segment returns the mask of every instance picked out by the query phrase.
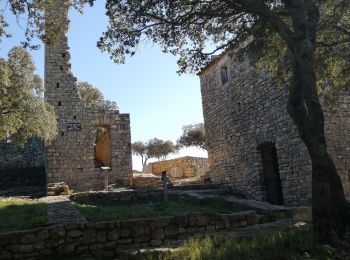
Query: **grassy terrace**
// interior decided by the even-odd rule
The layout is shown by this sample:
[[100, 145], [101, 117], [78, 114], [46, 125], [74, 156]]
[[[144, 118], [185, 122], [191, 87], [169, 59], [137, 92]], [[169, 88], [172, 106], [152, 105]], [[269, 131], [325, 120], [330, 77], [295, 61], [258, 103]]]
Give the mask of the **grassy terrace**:
[[165, 216], [171, 216], [183, 214], [191, 212], [225, 213], [230, 213], [245, 210], [247, 209], [236, 205], [219, 200], [213, 200], [197, 201], [199, 200], [174, 201], [170, 201], [167, 203], [159, 202], [146, 204], [134, 205], [97, 206], [83, 205], [72, 203], [88, 221], [97, 221], [118, 220], [138, 218], [158, 217]]
[[38, 201], [34, 200], [17, 199], [9, 198], [4, 199], [0, 198], [0, 232], [29, 229], [43, 226], [47, 224], [47, 207], [45, 203], [39, 203]]
[[162, 259], [173, 259], [210, 260], [250, 260], [254, 259], [265, 260], [271, 260], [284, 259], [288, 260], [305, 259], [350, 259], [350, 249], [335, 249], [326, 245], [321, 245], [316, 242], [317, 241], [312, 235], [310, 228], [293, 228], [282, 231], [258, 235], [251, 238], [241, 238], [217, 236], [196, 240], [191, 240], [178, 251], [167, 255]]

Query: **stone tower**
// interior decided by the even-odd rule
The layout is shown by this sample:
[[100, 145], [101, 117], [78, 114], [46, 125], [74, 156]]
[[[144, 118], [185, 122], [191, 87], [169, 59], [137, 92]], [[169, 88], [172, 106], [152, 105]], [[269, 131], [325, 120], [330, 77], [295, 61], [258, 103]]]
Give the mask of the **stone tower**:
[[110, 176], [110, 182], [120, 181], [125, 185], [129, 185], [132, 171], [130, 121], [129, 114], [121, 114], [117, 111], [94, 109], [87, 107], [80, 97], [76, 85], [77, 80], [73, 75], [71, 71], [69, 47], [66, 34], [69, 24], [68, 15], [69, 5], [69, 1], [65, 0], [58, 0], [48, 13], [49, 20], [52, 17], [59, 17], [62, 23], [61, 25], [62, 31], [54, 42], [45, 46], [45, 85], [46, 89], [45, 96], [46, 100], [54, 107], [57, 117], [58, 131], [58, 135], [52, 143], [47, 145], [47, 182], [59, 182], [63, 181], [67, 182], [70, 187], [77, 191], [102, 189], [102, 171], [99, 166], [96, 166], [96, 153], [95, 134], [96, 127], [102, 127], [107, 130], [109, 146], [108, 150], [109, 165], [111, 169]]

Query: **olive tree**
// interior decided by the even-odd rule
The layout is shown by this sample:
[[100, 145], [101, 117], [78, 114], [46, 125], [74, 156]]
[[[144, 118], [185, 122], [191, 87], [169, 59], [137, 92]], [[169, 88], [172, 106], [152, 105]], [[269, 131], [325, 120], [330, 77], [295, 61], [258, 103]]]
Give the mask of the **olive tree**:
[[27, 139], [34, 135], [46, 141], [52, 140], [56, 135], [57, 130], [56, 123], [56, 116], [53, 107], [44, 100], [43, 92], [44, 90], [42, 81], [39, 76], [34, 73], [35, 67], [30, 55], [24, 48], [14, 47], [9, 52], [7, 60], [0, 58], [0, 141], [10, 139], [21, 144], [26, 143]]

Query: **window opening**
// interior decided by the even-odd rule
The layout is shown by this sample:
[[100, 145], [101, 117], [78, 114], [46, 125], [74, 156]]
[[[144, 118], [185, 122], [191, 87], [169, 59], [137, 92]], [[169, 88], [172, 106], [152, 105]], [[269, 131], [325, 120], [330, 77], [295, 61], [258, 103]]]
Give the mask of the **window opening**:
[[220, 68], [221, 84], [223, 85], [228, 82], [228, 70], [227, 65], [225, 65]]
[[110, 167], [110, 141], [109, 128], [105, 126], [96, 126], [94, 130], [94, 136], [95, 140], [94, 145], [95, 162], [95, 166], [96, 168], [103, 167]]

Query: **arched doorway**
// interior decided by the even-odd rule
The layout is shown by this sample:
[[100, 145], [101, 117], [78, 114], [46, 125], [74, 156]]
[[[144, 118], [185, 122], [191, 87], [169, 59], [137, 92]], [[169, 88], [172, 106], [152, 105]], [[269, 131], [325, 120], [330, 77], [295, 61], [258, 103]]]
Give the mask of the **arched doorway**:
[[262, 143], [258, 148], [261, 152], [262, 161], [263, 167], [263, 176], [266, 193], [266, 200], [270, 203], [276, 205], [283, 205], [284, 203], [282, 188], [279, 171], [278, 161], [276, 148], [273, 143]]

